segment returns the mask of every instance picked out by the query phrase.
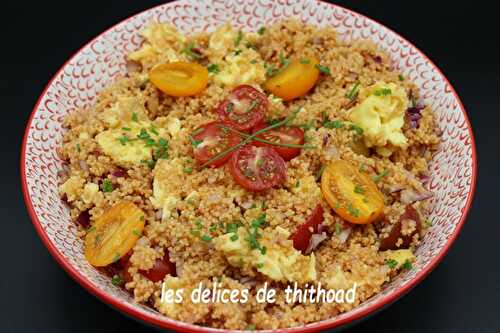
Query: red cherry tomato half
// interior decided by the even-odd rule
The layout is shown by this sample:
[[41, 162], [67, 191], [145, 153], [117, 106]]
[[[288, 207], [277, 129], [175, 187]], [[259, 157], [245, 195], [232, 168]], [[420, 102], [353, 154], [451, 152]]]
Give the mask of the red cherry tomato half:
[[[297, 127], [281, 127], [276, 129], [271, 130], [257, 136], [257, 137], [262, 139], [283, 144], [296, 144], [300, 145], [304, 144], [304, 131]], [[254, 141], [253, 144], [260, 146], [267, 146], [273, 148], [285, 161], [289, 161], [300, 154], [300, 148], [281, 147], [279, 146], [271, 145], [257, 141]], [[254, 133], [268, 126], [266, 123], [261, 123], [254, 127], [253, 132]]]
[[229, 170], [236, 182], [246, 189], [253, 191], [260, 191], [268, 189], [284, 182], [286, 175], [285, 163], [281, 156], [272, 149], [268, 147], [259, 147], [251, 145], [246, 145], [235, 152], [231, 158], [229, 165]]
[[148, 279], [153, 282], [157, 282], [162, 280], [168, 274], [175, 276], [176, 274], [176, 268], [174, 264], [170, 262], [169, 258], [168, 253], [165, 253], [164, 257], [156, 260], [153, 267], [146, 271], [141, 270], [139, 271], [142, 275]]
[[307, 219], [306, 222], [300, 225], [295, 232], [291, 237], [293, 244], [294, 248], [304, 253], [309, 246], [310, 241], [311, 237], [314, 233], [319, 233], [319, 228], [324, 219], [323, 215], [324, 211], [321, 204], [317, 204], [312, 213]]
[[243, 131], [250, 129], [262, 120], [267, 110], [268, 102], [266, 95], [252, 87], [247, 85], [241, 85], [232, 90], [231, 94], [224, 101], [220, 103], [217, 110], [220, 120], [230, 125], [234, 128]]
[[[221, 152], [239, 143], [241, 140], [240, 136], [229, 130], [225, 130], [220, 126], [229, 126], [221, 122], [211, 122], [204, 125], [194, 131], [194, 135], [191, 136], [191, 141], [194, 151], [194, 156], [198, 163], [202, 164], [208, 161]], [[214, 161], [209, 165], [212, 167], [217, 167], [222, 165], [230, 158], [231, 154], [228, 154]]]

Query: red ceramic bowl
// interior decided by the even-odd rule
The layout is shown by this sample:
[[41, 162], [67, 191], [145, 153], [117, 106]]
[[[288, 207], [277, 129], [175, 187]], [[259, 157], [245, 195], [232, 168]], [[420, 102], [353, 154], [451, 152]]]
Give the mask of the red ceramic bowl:
[[70, 220], [68, 209], [59, 198], [57, 173], [63, 162], [57, 157], [56, 148], [61, 145], [62, 132], [61, 121], [66, 114], [93, 103], [97, 93], [119, 74], [125, 72], [124, 55], [140, 46], [141, 39], [138, 33], [144, 25], [152, 19], [173, 24], [185, 32], [210, 30], [230, 19], [235, 26], [248, 30], [256, 30], [261, 26], [294, 16], [307, 23], [335, 28], [342, 39], [370, 38], [391, 55], [395, 66], [420, 87], [423, 98], [436, 112], [440, 127], [443, 131], [443, 143], [431, 166], [430, 188], [435, 194], [433, 201], [434, 207], [430, 215], [433, 225], [416, 253], [417, 261], [412, 270], [400, 275], [383, 289], [379, 294], [352, 310], [327, 320], [293, 328], [276, 330], [280, 332], [309, 332], [338, 327], [364, 317], [401, 297], [424, 278], [442, 259], [456, 238], [466, 218], [474, 193], [476, 177], [476, 153], [472, 129], [462, 103], [450, 83], [435, 65], [418, 49], [396, 33], [369, 18], [338, 6], [309, 0], [251, 1], [235, 1], [223, 0], [200, 2], [192, 0], [174, 2], [156, 7], [129, 18], [106, 31], [84, 46], [63, 65], [44, 90], [33, 110], [26, 128], [21, 154], [21, 175], [25, 201], [34, 226], [47, 248], [60, 265], [81, 285], [104, 302], [131, 316], [154, 326], [188, 332], [219, 331], [172, 320], [145, 306], [137, 304], [127, 293], [112, 285], [110, 279], [102, 275], [87, 263], [82, 252], [82, 242], [76, 235], [76, 228]]

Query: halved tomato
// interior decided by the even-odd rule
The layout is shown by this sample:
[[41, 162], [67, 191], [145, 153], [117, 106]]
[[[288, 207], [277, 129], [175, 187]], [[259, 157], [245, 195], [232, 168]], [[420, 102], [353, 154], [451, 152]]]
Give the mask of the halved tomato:
[[150, 81], [161, 91], [168, 95], [177, 97], [190, 96], [194, 95], [202, 91], [206, 86], [208, 82], [208, 72], [206, 68], [196, 63], [182, 62], [171, 62], [157, 65], [150, 70], [149, 75]]
[[319, 61], [315, 58], [311, 57], [311, 58], [297, 60], [293, 60], [283, 69], [264, 83], [264, 88], [268, 91], [286, 101], [288, 101], [304, 95], [313, 88], [317, 81], [320, 73], [316, 66]]
[[233, 89], [228, 98], [227, 98], [218, 106], [217, 110], [220, 120], [230, 125], [235, 129], [244, 131], [252, 128], [262, 120], [267, 110], [268, 104], [267, 97], [262, 93], [253, 87], [246, 85], [241, 85]]
[[237, 183], [248, 190], [255, 191], [262, 191], [273, 187], [284, 182], [286, 178], [285, 162], [277, 152], [268, 147], [259, 147], [251, 145], [245, 145], [234, 153], [229, 163], [229, 170]]
[[[297, 127], [289, 127], [284, 126], [271, 130], [257, 136], [259, 138], [278, 143], [283, 144], [293, 144], [300, 145], [304, 144], [304, 131]], [[288, 161], [300, 154], [300, 148], [294, 148], [278, 146], [260, 142], [258, 141], [254, 141], [253, 144], [257, 146], [273, 148], [285, 161]], [[266, 123], [261, 123], [253, 128], [253, 133], [254, 133], [268, 126]]]
[[144, 212], [133, 203], [126, 201], [121, 201], [114, 205], [97, 219], [91, 226], [86, 235], [84, 253], [87, 260], [91, 265], [98, 267], [106, 266], [117, 261], [131, 250], [141, 235], [145, 224], [145, 217]]
[[156, 260], [152, 268], [146, 271], [140, 270], [139, 272], [148, 279], [153, 282], [157, 282], [162, 280], [168, 274], [175, 276], [176, 274], [176, 268], [174, 264], [170, 262], [168, 252], [165, 252], [165, 255], [163, 257]]
[[384, 205], [384, 197], [371, 178], [367, 175], [361, 172], [354, 166], [348, 162], [341, 160], [337, 160], [329, 164], [323, 172], [321, 180], [321, 186], [323, 194], [327, 202], [340, 217], [349, 222], [357, 224], [367, 224], [373, 222], [382, 217]]
[[[194, 151], [194, 156], [198, 163], [203, 164], [211, 159], [223, 151], [238, 144], [241, 140], [240, 136], [229, 130], [225, 130], [222, 126], [229, 126], [221, 122], [215, 121], [216, 122], [211, 122], [204, 125], [194, 131], [195, 134], [191, 136], [191, 139]], [[231, 157], [231, 153], [213, 161], [210, 165], [212, 167], [217, 167], [222, 165]]]
[[307, 218], [306, 222], [300, 225], [295, 232], [291, 237], [293, 244], [294, 248], [304, 253], [309, 246], [310, 240], [312, 235], [319, 232], [319, 228], [324, 219], [323, 215], [324, 211], [321, 204], [317, 204], [311, 215]]

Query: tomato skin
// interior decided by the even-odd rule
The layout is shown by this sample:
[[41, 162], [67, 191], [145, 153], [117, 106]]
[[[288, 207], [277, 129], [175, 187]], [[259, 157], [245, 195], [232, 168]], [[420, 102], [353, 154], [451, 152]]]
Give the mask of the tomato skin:
[[154, 266], [150, 269], [146, 271], [140, 269], [139, 271], [142, 275], [148, 279], [153, 282], [157, 282], [162, 280], [168, 274], [175, 276], [176, 274], [176, 268], [174, 264], [170, 262], [168, 253], [166, 252], [163, 258], [159, 258], [155, 260]]
[[[228, 125], [218, 121], [214, 121], [201, 126], [194, 132], [199, 132], [191, 137], [200, 143], [193, 148], [194, 152], [194, 156], [198, 163], [201, 164], [205, 163], [218, 153], [237, 144], [241, 141], [241, 137], [233, 132], [227, 130], [223, 130], [221, 126], [228, 126]], [[211, 163], [210, 166], [214, 168], [223, 165], [231, 156], [231, 154], [227, 154]]]
[[[409, 248], [415, 234], [421, 234], [422, 226], [421, 220], [419, 215], [415, 208], [411, 205], [407, 205], [404, 212], [393, 226], [389, 234], [385, 239], [381, 239], [379, 249], [380, 251], [391, 250], [395, 250], [400, 249]], [[407, 219], [415, 221], [416, 226], [414, 231], [408, 235], [402, 235], [402, 222]], [[403, 240], [399, 246], [395, 245], [398, 244], [398, 239]]]
[[350, 223], [359, 224], [369, 224], [379, 219], [383, 216], [384, 200], [383, 194], [378, 190], [377, 186], [368, 175], [359, 171], [358, 168], [346, 161], [341, 160], [337, 160], [330, 163], [323, 172], [321, 179], [321, 189], [326, 201], [335, 212], [342, 218]]
[[206, 86], [208, 82], [208, 72], [206, 68], [196, 63], [182, 62], [170, 62], [157, 65], [150, 70], [149, 75], [150, 80], [159, 90], [168, 95], [177, 97], [192, 96], [202, 91]]
[[227, 98], [218, 105], [217, 110], [220, 120], [228, 124], [232, 127], [243, 132], [249, 130], [262, 120], [268, 108], [268, 101], [266, 96], [256, 89], [248, 85], [241, 85], [233, 89], [228, 98]]
[[[323, 207], [318, 203], [311, 214], [307, 219], [306, 222], [300, 225], [295, 232], [291, 237], [295, 249], [300, 251], [304, 254], [309, 245], [312, 234], [319, 233], [319, 228], [324, 219], [323, 215], [324, 213]], [[313, 232], [309, 231], [312, 227]]]
[[[304, 144], [304, 131], [297, 127], [279, 127], [281, 128], [274, 129], [264, 133], [257, 136], [259, 138], [281, 143], [288, 144]], [[286, 161], [288, 161], [299, 155], [301, 150], [300, 148], [295, 148], [283, 147], [272, 145], [254, 140], [253, 144], [257, 146], [265, 147], [269, 147], [273, 149]], [[254, 127], [252, 131], [254, 133], [268, 126], [266, 123], [262, 122]]]
[[259, 147], [251, 145], [246, 145], [235, 151], [228, 164], [229, 170], [235, 181], [243, 187], [251, 191], [262, 191], [278, 185], [284, 182], [286, 178], [286, 169], [285, 162], [277, 152], [268, 147]]
[[292, 60], [290, 64], [284, 69], [280, 71], [274, 76], [268, 79], [264, 84], [264, 88], [268, 91], [286, 101], [289, 101], [304, 95], [314, 87], [319, 77], [319, 71], [316, 67], [319, 61], [315, 58], [307, 58], [306, 62], [299, 60]]

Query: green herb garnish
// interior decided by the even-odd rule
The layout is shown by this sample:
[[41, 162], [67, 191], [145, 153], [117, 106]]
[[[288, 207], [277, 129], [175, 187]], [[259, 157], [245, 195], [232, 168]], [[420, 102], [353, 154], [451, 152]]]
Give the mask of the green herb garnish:
[[386, 259], [385, 262], [388, 267], [392, 269], [396, 268], [398, 264], [398, 262], [396, 260], [392, 259]]
[[181, 52], [187, 55], [192, 60], [198, 60], [202, 58], [202, 56], [194, 50], [196, 47], [194, 43], [194, 42], [190, 41], [187, 45]]
[[413, 267], [411, 262], [407, 259], [402, 265], [401, 267], [406, 270], [411, 270]]
[[112, 278], [111, 281], [113, 285], [118, 286], [122, 286], [124, 283], [124, 281], [120, 275], [115, 274]]
[[330, 71], [329, 67], [320, 65], [321, 64], [316, 64], [315, 66], [320, 72], [321, 73], [325, 74], [326, 75], [331, 75], [331, 71]]
[[243, 32], [240, 30], [239, 29], [237, 36], [235, 40], [235, 46], [238, 47], [240, 43], [243, 38]]
[[259, 28], [257, 32], [258, 32], [259, 35], [263, 35], [266, 29], [263, 25], [262, 27]]
[[346, 96], [348, 99], [352, 101], [353, 100], [358, 96], [359, 92], [359, 82], [355, 83], [351, 90], [349, 92]]
[[378, 183], [381, 179], [385, 177], [389, 174], [388, 170], [385, 170], [383, 171], [379, 174], [375, 176], [372, 178], [375, 183]]
[[365, 190], [364, 189], [361, 185], [355, 185], [354, 190], [353, 189], [354, 193], [360, 194], [364, 194]]
[[404, 81], [404, 79], [403, 75], [399, 74], [398, 77], [400, 81]]
[[201, 239], [202, 240], [206, 242], [210, 242], [212, 239], [212, 237], [208, 235], [207, 236], [206, 234], [202, 236]]
[[101, 186], [103, 192], [112, 192], [114, 189], [112, 184], [110, 180], [108, 179], [104, 179]]
[[132, 121], [137, 122], [138, 122], [138, 114], [136, 112], [132, 112], [132, 116], [131, 117]]
[[385, 88], [377, 90], [374, 93], [375, 96], [386, 96], [391, 94], [392, 93], [391, 89]]
[[301, 64], [309, 64], [310, 62], [310, 60], [304, 58], [300, 58], [299, 61]]
[[359, 209], [355, 208], [350, 202], [347, 207], [347, 209], [350, 215], [354, 216], [355, 217], [359, 217], [360, 212]]

